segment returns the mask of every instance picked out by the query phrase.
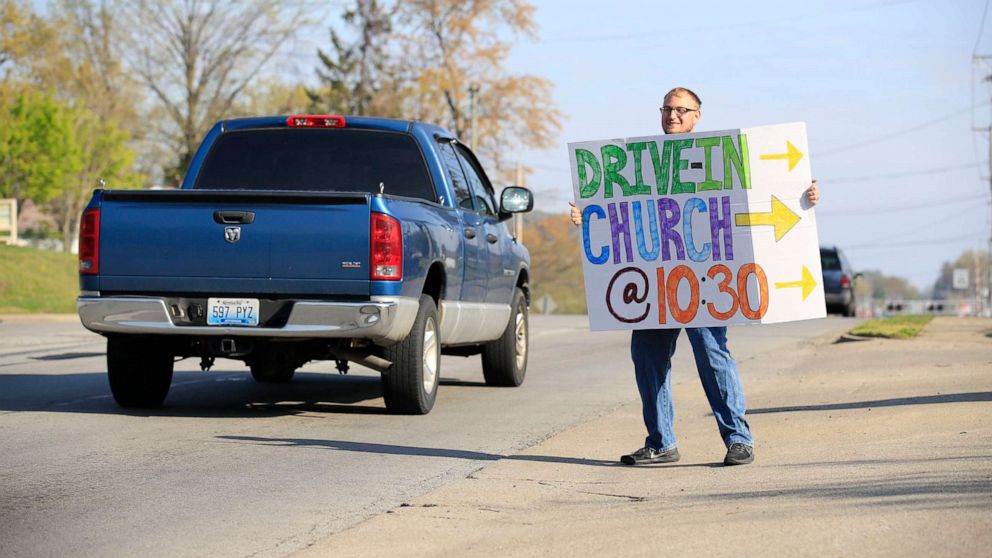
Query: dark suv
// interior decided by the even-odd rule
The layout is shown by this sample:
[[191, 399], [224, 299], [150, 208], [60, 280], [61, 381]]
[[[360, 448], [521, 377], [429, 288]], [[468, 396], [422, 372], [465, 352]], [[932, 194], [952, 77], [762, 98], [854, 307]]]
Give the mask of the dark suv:
[[825, 298], [828, 313], [835, 313], [850, 317], [855, 316], [856, 302], [853, 287], [853, 280], [861, 275], [854, 273], [847, 259], [841, 250], [836, 247], [821, 247], [820, 252]]

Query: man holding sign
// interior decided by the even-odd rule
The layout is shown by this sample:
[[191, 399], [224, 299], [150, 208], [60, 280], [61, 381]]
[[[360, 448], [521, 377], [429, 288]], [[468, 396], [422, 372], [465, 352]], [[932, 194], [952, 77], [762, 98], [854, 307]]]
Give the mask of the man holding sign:
[[[622, 463], [632, 465], [676, 462], [680, 458], [673, 429], [674, 409], [671, 394], [671, 360], [681, 328], [669, 322], [705, 324], [701, 327], [685, 326], [703, 387], [727, 450], [724, 465], [739, 465], [753, 462], [753, 438], [745, 418], [745, 400], [736, 364], [727, 347], [727, 326], [712, 323], [756, 323], [822, 316], [823, 303], [816, 306], [814, 274], [803, 264], [801, 280], [774, 282], [775, 289], [789, 289], [769, 317], [768, 274], [783, 267], [771, 265], [768, 273], [753, 259], [768, 252], [763, 241], [778, 243], [802, 218], [773, 194], [769, 213], [752, 212], [748, 195], [765, 194], [750, 188], [753, 183], [780, 185], [784, 180], [751, 169], [747, 134], [737, 131], [702, 137], [654, 141], [635, 140], [569, 144], [577, 198], [589, 203], [581, 209], [571, 202], [572, 223], [583, 226], [584, 265], [592, 329], [632, 329], [631, 351], [647, 434], [644, 447], [620, 458]], [[667, 93], [660, 111], [665, 135], [691, 134], [702, 113], [698, 95], [680, 86]], [[782, 160], [791, 172], [803, 154], [790, 141], [784, 154], [760, 155], [760, 160]], [[819, 192], [814, 179], [800, 198], [805, 210], [817, 203]], [[799, 317], [782, 310], [801, 296], [811, 309]], [[737, 282], [733, 281], [734, 242], [738, 242], [736, 260], [746, 262], [736, 270]], [[775, 232], [751, 232], [751, 226], [772, 225]], [[752, 148], [764, 148], [759, 132], [752, 135]], [[801, 255], [802, 250], [779, 245], [777, 251]], [[809, 243], [810, 232], [800, 232], [796, 236]], [[742, 245], [745, 234], [755, 236], [750, 245]], [[664, 328], [647, 328], [651, 317]], [[819, 274], [819, 262], [805, 261]], [[649, 291], [658, 293], [654, 305], [649, 300]], [[648, 184], [652, 166], [656, 184]], [[693, 162], [690, 150], [703, 155]], [[711, 242], [695, 242], [708, 234]], [[815, 221], [811, 233], [815, 250]], [[714, 161], [721, 152], [723, 165]], [[706, 179], [689, 182], [694, 175]], [[797, 176], [787, 176], [793, 185]]]

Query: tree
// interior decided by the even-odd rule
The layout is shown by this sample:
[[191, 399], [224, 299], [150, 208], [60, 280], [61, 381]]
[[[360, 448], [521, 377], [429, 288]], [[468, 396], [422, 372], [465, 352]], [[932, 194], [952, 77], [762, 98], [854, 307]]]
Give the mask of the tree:
[[0, 108], [0, 167], [3, 171], [0, 175], [0, 197], [15, 198], [20, 207], [27, 198], [40, 204], [48, 201], [57, 195], [69, 177], [80, 169], [82, 164], [80, 151], [75, 144], [71, 116], [67, 108], [48, 95], [39, 93], [22, 93]]
[[864, 300], [871, 298], [876, 300], [897, 299], [917, 299], [920, 295], [919, 291], [904, 278], [886, 275], [878, 270], [861, 271], [862, 277], [854, 281], [855, 292], [858, 298]]
[[51, 25], [60, 30], [54, 45], [58, 52], [48, 53], [32, 61], [32, 80], [44, 88], [55, 90], [57, 99], [70, 104], [82, 104], [100, 118], [109, 118], [136, 128], [138, 119], [138, 102], [135, 84], [123, 67], [123, 61], [117, 44], [121, 34], [122, 22], [106, 4], [94, 5], [93, 0], [58, 0], [52, 7]]
[[141, 185], [142, 176], [131, 169], [135, 153], [127, 148], [128, 134], [119, 128], [114, 120], [102, 119], [81, 105], [66, 111], [72, 123], [72, 139], [79, 157], [79, 163], [67, 176], [57, 195], [43, 207], [45, 212], [52, 216], [60, 233], [64, 251], [69, 252], [77, 243], [82, 212], [96, 188], [103, 182], [109, 188], [120, 189], [135, 188]]
[[127, 62], [136, 77], [150, 92], [157, 111], [153, 111], [150, 120], [164, 123], [155, 131], [174, 151], [174, 163], [166, 172], [166, 181], [177, 182], [185, 171], [201, 138], [215, 121], [229, 115], [239, 98], [281, 47], [304, 22], [302, 3], [293, 8], [267, 0], [251, 0], [235, 3], [217, 0], [135, 0], [119, 2], [117, 8], [123, 15], [127, 32], [122, 41]]
[[357, 37], [348, 43], [334, 28], [330, 29], [331, 52], [317, 49], [321, 65], [316, 69], [321, 85], [316, 89], [308, 91], [314, 111], [344, 114], [398, 117], [402, 115], [402, 80], [399, 75], [398, 61], [395, 53], [389, 52], [388, 45], [393, 38], [395, 7], [387, 10], [379, 0], [356, 0], [353, 7], [345, 11], [342, 17], [350, 32]]
[[582, 314], [587, 312], [581, 258], [581, 253], [577, 248], [581, 229], [573, 226], [568, 215], [554, 215], [535, 213], [528, 216], [525, 226], [524, 236], [533, 261], [541, 264], [532, 266], [531, 286], [534, 301], [546, 294], [550, 295], [556, 303], [558, 313], [571, 313]]
[[307, 113], [310, 106], [310, 99], [305, 85], [301, 84], [286, 83], [274, 78], [258, 78], [251, 89], [246, 89], [245, 94], [241, 95], [231, 110], [232, 115], [246, 116], [296, 114]]
[[[965, 250], [953, 261], [943, 263], [939, 275], [932, 288], [932, 297], [939, 300], [963, 298], [974, 299], [980, 294], [978, 289], [987, 287], [989, 263], [987, 251], [977, 250]], [[953, 289], [953, 275], [955, 269], [968, 269], [969, 280], [968, 287], [964, 289]]]
[[560, 127], [561, 114], [554, 106], [550, 93], [552, 85], [546, 79], [531, 75], [507, 75], [504, 65], [512, 44], [502, 38], [507, 30], [515, 36], [533, 37], [537, 33], [533, 18], [534, 6], [520, 0], [409, 0], [400, 4], [399, 15], [404, 25], [403, 50], [413, 67], [414, 83], [406, 111], [416, 118], [441, 123], [462, 138], [471, 133], [472, 109], [469, 88], [476, 85], [478, 94], [475, 100], [476, 136], [469, 139], [474, 151], [490, 161], [497, 173], [507, 174], [505, 153], [518, 145], [535, 148], [550, 148]]
[[[46, 21], [26, 12], [19, 19], [8, 17], [10, 36], [46, 36], [49, 42], [31, 51], [18, 52], [16, 61], [17, 69], [7, 84], [10, 91], [40, 89], [52, 92], [45, 98], [24, 94], [13, 104], [10, 118], [22, 123], [7, 133], [7, 149], [23, 172], [12, 174], [23, 197], [32, 199], [43, 211], [53, 217], [67, 252], [75, 246], [81, 213], [99, 179], [104, 179], [114, 188], [137, 187], [142, 180], [130, 169], [136, 156], [127, 146], [132, 135], [122, 125], [131, 130], [139, 130], [135, 87], [127, 77], [115, 47], [117, 21], [104, 2], [97, 5], [87, 0], [59, 0], [52, 8], [51, 20]], [[39, 26], [35, 31], [17, 31], [17, 25]], [[58, 28], [58, 34], [46, 33], [47, 28]]]
[[37, 59], [40, 54], [47, 54], [51, 52], [51, 46], [56, 36], [54, 29], [45, 20], [33, 13], [27, 3], [22, 4], [14, 0], [0, 0], [0, 82], [6, 86], [11, 79], [22, 79], [30, 74], [30, 65], [24, 63], [33, 58]]

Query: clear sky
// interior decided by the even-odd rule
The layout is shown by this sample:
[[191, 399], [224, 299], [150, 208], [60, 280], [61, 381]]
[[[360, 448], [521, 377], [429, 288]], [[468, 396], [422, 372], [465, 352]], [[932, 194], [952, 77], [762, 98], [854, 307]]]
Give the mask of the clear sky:
[[703, 101], [703, 115], [696, 131], [728, 129], [797, 121], [807, 122], [812, 169], [824, 195], [816, 210], [820, 242], [844, 248], [856, 269], [876, 269], [905, 278], [922, 289], [931, 286], [942, 264], [970, 248], [987, 249], [990, 232], [989, 132], [973, 133], [972, 127], [989, 127], [992, 89], [981, 78], [992, 73], [992, 63], [973, 65], [972, 53], [992, 54], [992, 13], [980, 38], [985, 0], [935, 1], [866, 0], [723, 2], [707, 0], [683, 3], [615, 0], [609, 3], [585, 1], [536, 1], [540, 40], [517, 43], [508, 66], [511, 72], [539, 74], [555, 82], [554, 98], [566, 118], [557, 146], [545, 152], [521, 153], [520, 158], [537, 170], [528, 183], [539, 193], [538, 210], [564, 211], [572, 193], [566, 146], [567, 142], [660, 134], [659, 108], [664, 93], [676, 84], [694, 89]]
[[[696, 130], [720, 130], [798, 121], [806, 121], [813, 175], [818, 178], [823, 196], [816, 210], [820, 243], [843, 247], [856, 270], [874, 269], [905, 278], [922, 290], [933, 284], [943, 262], [953, 260], [967, 248], [986, 250], [992, 225], [989, 179], [989, 133], [972, 131], [992, 124], [992, 80], [992, 58], [975, 64], [973, 54], [992, 56], [992, 13], [985, 22], [986, 0], [835, 0], [738, 2], [705, 0], [691, 2], [558, 0], [534, 0], [540, 38], [517, 42], [508, 64], [509, 72], [542, 75], [555, 83], [554, 98], [566, 118], [554, 149], [513, 154], [535, 169], [527, 184], [538, 194], [537, 210], [565, 212], [572, 192], [566, 147], [567, 142], [660, 134], [659, 107], [665, 92], [675, 85], [692, 88], [703, 99], [703, 116]], [[349, 0], [305, 0], [317, 25], [292, 45], [293, 55], [279, 64], [292, 77], [312, 82], [316, 46], [327, 48], [327, 26], [340, 27], [340, 13]]]

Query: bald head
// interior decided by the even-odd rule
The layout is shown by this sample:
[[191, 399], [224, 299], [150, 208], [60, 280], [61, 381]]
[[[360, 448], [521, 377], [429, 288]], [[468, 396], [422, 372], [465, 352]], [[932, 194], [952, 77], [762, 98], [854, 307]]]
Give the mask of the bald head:
[[690, 133], [701, 116], [701, 102], [698, 96], [692, 91], [686, 88], [677, 87], [666, 93], [661, 111], [662, 128], [666, 134]]

